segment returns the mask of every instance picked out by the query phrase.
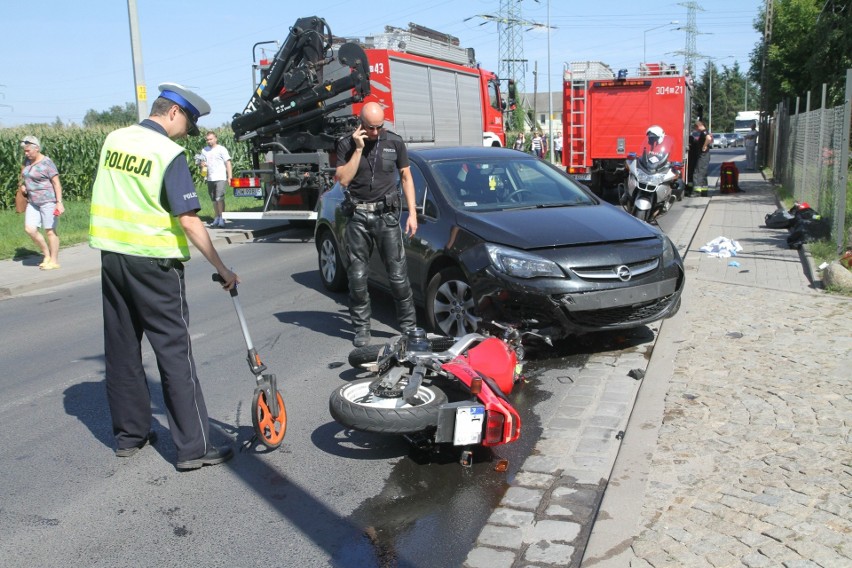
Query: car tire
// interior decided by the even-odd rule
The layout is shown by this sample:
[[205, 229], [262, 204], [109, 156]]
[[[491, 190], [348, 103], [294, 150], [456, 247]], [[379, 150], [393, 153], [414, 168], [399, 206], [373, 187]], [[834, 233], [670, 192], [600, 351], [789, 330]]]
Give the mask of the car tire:
[[448, 267], [435, 274], [427, 286], [425, 302], [425, 308], [428, 328], [435, 333], [451, 337], [457, 337], [477, 331], [481, 320], [476, 312], [472, 292], [466, 278], [461, 270], [456, 267]]
[[319, 237], [318, 246], [318, 267], [321, 280], [325, 288], [333, 292], [342, 292], [346, 290], [348, 286], [347, 277], [342, 260], [340, 250], [330, 231], [323, 230]]

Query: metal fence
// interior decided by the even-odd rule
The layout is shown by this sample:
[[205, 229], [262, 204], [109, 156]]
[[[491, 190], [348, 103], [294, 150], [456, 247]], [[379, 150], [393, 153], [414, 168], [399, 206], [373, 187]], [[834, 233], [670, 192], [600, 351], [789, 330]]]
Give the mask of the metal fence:
[[846, 217], [847, 183], [849, 168], [850, 121], [852, 116], [852, 68], [847, 73], [845, 104], [832, 108], [825, 108], [827, 86], [823, 85], [821, 108], [811, 111], [811, 92], [807, 94], [804, 112], [798, 112], [801, 100], [797, 98], [792, 114], [786, 103], [779, 104], [773, 116], [762, 121], [761, 132], [768, 132], [768, 136], [759, 136], [767, 142], [760, 148], [762, 161], [771, 168], [774, 180], [790, 190], [797, 202], [805, 201], [831, 223], [832, 229], [831, 237], [840, 253], [844, 244]]

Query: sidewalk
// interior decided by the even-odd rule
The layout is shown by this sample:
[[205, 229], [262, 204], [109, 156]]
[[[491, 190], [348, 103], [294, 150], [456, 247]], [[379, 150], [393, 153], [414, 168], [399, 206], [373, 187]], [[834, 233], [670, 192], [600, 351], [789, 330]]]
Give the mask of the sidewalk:
[[[679, 315], [662, 323], [646, 367], [643, 353], [601, 354], [588, 361], [595, 374], [562, 402], [565, 411], [546, 420], [540, 441], [515, 478], [467, 558], [467, 567], [570, 566], [617, 568], [752, 567], [823, 567], [852, 565], [852, 500], [850, 496], [850, 421], [852, 401], [848, 370], [852, 367], [852, 301], [818, 292], [808, 279], [812, 264], [805, 254], [786, 247], [787, 230], [763, 229], [764, 216], [777, 207], [770, 185], [758, 173], [746, 172], [739, 179], [745, 193], [722, 195], [711, 189], [710, 198], [686, 199], [674, 206], [690, 208], [670, 234], [678, 245], [681, 233], [693, 235], [684, 253], [687, 283]], [[744, 250], [735, 258], [714, 258], [698, 249], [719, 235], [738, 241]], [[630, 394], [624, 371], [641, 365], [646, 374], [631, 396], [625, 427], [615, 420]], [[584, 415], [585, 430], [577, 428], [578, 417]]]
[[[84, 243], [67, 247], [60, 246], [59, 261], [62, 268], [51, 271], [42, 271], [37, 266], [42, 259], [41, 255], [11, 260], [0, 260], [0, 300], [23, 293], [44, 289], [100, 275], [100, 253]], [[208, 232], [215, 243], [222, 242], [229, 243], [250, 240], [256, 236], [279, 231], [286, 225], [286, 221], [276, 220], [234, 220], [228, 222], [226, 228], [209, 228]]]

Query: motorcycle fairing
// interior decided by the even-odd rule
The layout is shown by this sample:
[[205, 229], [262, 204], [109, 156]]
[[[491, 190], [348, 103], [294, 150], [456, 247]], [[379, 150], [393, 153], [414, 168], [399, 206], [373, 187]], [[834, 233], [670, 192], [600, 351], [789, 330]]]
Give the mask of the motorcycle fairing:
[[[518, 413], [509, 403], [493, 392], [487, 382], [483, 381], [481, 391], [477, 396], [484, 405], [487, 413], [495, 413], [503, 416], [503, 429], [500, 441], [492, 442], [483, 436], [482, 446], [493, 446], [512, 442], [519, 438], [520, 434], [521, 419]], [[451, 374], [470, 388], [472, 382], [480, 376], [474, 368], [472, 368], [467, 358], [463, 356], [458, 356], [450, 362], [441, 365], [442, 370]]]

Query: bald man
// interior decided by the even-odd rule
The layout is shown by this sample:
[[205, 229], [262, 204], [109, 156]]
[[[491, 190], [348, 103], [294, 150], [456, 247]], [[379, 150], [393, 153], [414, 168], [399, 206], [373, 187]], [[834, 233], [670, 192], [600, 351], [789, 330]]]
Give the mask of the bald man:
[[359, 347], [370, 344], [371, 308], [367, 284], [369, 260], [374, 248], [378, 250], [388, 275], [400, 330], [404, 332], [416, 326], [416, 314], [408, 275], [400, 222], [401, 210], [401, 198], [397, 180], [401, 181], [402, 192], [408, 213], [404, 231], [410, 238], [418, 229], [414, 186], [405, 145], [401, 137], [384, 128], [384, 111], [378, 103], [368, 102], [362, 108], [359, 127], [350, 135], [340, 139], [336, 146], [337, 162], [336, 174], [341, 184], [347, 188], [344, 210], [349, 216], [345, 234], [348, 262], [350, 313], [355, 333], [352, 345]]

